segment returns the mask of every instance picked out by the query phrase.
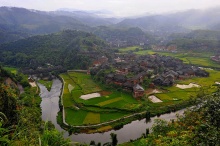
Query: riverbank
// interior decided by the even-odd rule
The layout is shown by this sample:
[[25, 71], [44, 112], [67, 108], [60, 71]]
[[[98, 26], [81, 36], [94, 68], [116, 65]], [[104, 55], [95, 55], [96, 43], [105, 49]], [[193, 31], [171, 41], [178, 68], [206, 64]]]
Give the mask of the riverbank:
[[[62, 92], [60, 95], [60, 107], [61, 111], [59, 114], [58, 118], [58, 122], [63, 128], [68, 130], [71, 133], [91, 133], [104, 132], [108, 131], [112, 129], [119, 129], [123, 127], [123, 126], [136, 120], [145, 118], [146, 112], [150, 112], [151, 116], [152, 117], [157, 115], [158, 116], [162, 114], [169, 113], [172, 111], [180, 110], [180, 109], [184, 108], [193, 104], [191, 100], [179, 102], [173, 105], [157, 107], [158, 106], [153, 106], [148, 110], [144, 110], [137, 112], [133, 113], [122, 117], [112, 120], [95, 124], [77, 125], [68, 125], [70, 124], [66, 122], [66, 114], [64, 106], [63, 96], [63, 92], [70, 94], [69, 96], [73, 96], [69, 92], [69, 88], [70, 82], [65, 82], [65, 80], [61, 77], [59, 77], [63, 83], [62, 88]], [[82, 109], [87, 111], [88, 110], [83, 107], [87, 105], [78, 104], [75, 100], [71, 105], [72, 108], [76, 111], [80, 110], [82, 107]], [[74, 88], [78, 91], [78, 90], [83, 89], [78, 87], [76, 83], [71, 83]], [[65, 85], [66, 87], [66, 92], [64, 91]], [[72, 101], [76, 98], [71, 98]], [[96, 108], [96, 106], [93, 107]]]
[[64, 137], [69, 138], [74, 142], [86, 143], [88, 144], [93, 140], [97, 142], [101, 142], [103, 144], [111, 141], [110, 134], [110, 133], [114, 133], [118, 135], [117, 136], [119, 143], [130, 141], [130, 139], [136, 139], [140, 137], [141, 137], [142, 133], [145, 133], [146, 129], [146, 128], [150, 128], [153, 124], [154, 123], [154, 119], [160, 118], [164, 119], [168, 121], [176, 118], [176, 114], [183, 114], [184, 110], [181, 110], [176, 112], [172, 112], [168, 114], [161, 115], [160, 117], [155, 116], [151, 118], [151, 120], [147, 122], [146, 121], [145, 119], [141, 120], [135, 120], [133, 121], [129, 124], [124, 125], [122, 129], [116, 130], [111, 130], [107, 132], [101, 133], [93, 133], [91, 134], [79, 133], [76, 135], [74, 134], [69, 136], [68, 132], [63, 129], [57, 123], [56, 119], [57, 115], [57, 112], [60, 110], [58, 102], [59, 102], [59, 95], [61, 94], [62, 88], [62, 82], [59, 80], [54, 83], [53, 83], [51, 91], [49, 93], [47, 90], [43, 85], [39, 85], [41, 92], [42, 104], [41, 102], [42, 114], [42, 119], [45, 120], [51, 121], [60, 132], [64, 132]]

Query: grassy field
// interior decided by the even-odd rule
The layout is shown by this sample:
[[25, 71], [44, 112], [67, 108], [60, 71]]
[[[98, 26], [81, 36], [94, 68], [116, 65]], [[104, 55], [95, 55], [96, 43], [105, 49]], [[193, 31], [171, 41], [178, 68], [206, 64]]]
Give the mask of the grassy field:
[[75, 83], [79, 86], [81, 87], [83, 95], [84, 94], [86, 94], [96, 92], [101, 91], [101, 89], [91, 78], [91, 76], [84, 73], [74, 72], [68, 72], [68, 74], [70, 77], [74, 82]]
[[14, 74], [17, 74], [18, 69], [13, 67], [3, 67], [4, 69]]
[[123, 53], [131, 51], [136, 51], [137, 47], [139, 51], [142, 50], [143, 50], [143, 48], [139, 46], [134, 46], [132, 47], [121, 48], [120, 47], [119, 52]]
[[96, 124], [100, 123], [100, 113], [94, 113], [91, 112], [87, 113], [87, 114], [83, 122], [83, 124]]
[[[88, 100], [84, 100], [80, 98], [80, 96], [85, 94], [97, 92], [103, 92], [102, 88], [91, 79], [90, 75], [84, 74], [86, 73], [73, 72], [69, 72], [67, 73], [59, 75], [64, 79], [65, 85], [64, 84], [63, 100], [63, 104], [65, 109], [66, 117], [66, 122], [72, 125], [81, 125], [96, 124], [102, 122], [108, 122], [106, 121], [117, 119], [129, 114], [125, 112], [119, 110], [122, 109], [126, 108], [124, 107], [131, 108], [125, 105], [135, 104], [139, 105], [139, 103], [130, 95], [126, 93], [117, 92], [113, 92], [105, 91], [110, 95], [105, 95], [97, 98], [93, 98]], [[68, 87], [70, 84], [73, 88], [70, 93]], [[80, 107], [80, 109], [76, 109], [76, 106]], [[110, 105], [115, 103], [115, 106]], [[134, 108], [139, 107], [137, 106], [133, 106]], [[122, 101], [119, 103], [117, 102]]]

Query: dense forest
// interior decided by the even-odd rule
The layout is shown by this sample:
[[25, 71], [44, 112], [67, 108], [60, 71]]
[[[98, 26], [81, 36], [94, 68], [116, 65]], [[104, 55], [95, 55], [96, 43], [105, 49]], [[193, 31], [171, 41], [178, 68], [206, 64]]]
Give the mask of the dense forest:
[[20, 67], [29, 67], [35, 69], [38, 67], [47, 65], [49, 64], [53, 66], [58, 66], [60, 65], [67, 69], [71, 69], [78, 68], [87, 69], [91, 62], [92, 57], [84, 54], [89, 54], [92, 52], [97, 52], [96, 56], [103, 50], [107, 48], [107, 44], [103, 41], [91, 33], [87, 33], [79, 31], [66, 30], [61, 32], [47, 35], [36, 36], [10, 43], [1, 45], [0, 50], [1, 50], [0, 55], [1, 56], [0, 61], [6, 64], [15, 66]]
[[202, 51], [215, 52], [219, 52], [220, 42], [220, 31], [204, 30], [195, 30], [188, 33], [174, 33], [169, 36], [166, 41], [169, 44], [176, 44], [178, 49], [180, 50], [193, 51]]

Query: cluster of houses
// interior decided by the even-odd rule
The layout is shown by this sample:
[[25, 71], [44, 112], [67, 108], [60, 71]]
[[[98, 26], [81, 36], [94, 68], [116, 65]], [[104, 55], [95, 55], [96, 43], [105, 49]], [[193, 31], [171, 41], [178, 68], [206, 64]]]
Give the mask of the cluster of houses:
[[[206, 77], [210, 75], [205, 71], [197, 67], [182, 63], [182, 60], [178, 59], [168, 56], [162, 56], [157, 54], [153, 55], [138, 56], [134, 54], [115, 54], [114, 59], [108, 60], [104, 56], [99, 59], [95, 62], [94, 66], [90, 69], [91, 75], [99, 75], [100, 71], [102, 71], [103, 79], [106, 84], [114, 84], [122, 87], [124, 90], [132, 92], [134, 97], [137, 98], [144, 96], [145, 91], [142, 85], [144, 85], [146, 80], [152, 81], [149, 85], [152, 89], [156, 86], [172, 86], [176, 80], [182, 80], [194, 76], [199, 76]], [[97, 62], [99, 62], [98, 66]]]
[[209, 57], [212, 58], [210, 59], [216, 62], [220, 62], [220, 55], [217, 55]]

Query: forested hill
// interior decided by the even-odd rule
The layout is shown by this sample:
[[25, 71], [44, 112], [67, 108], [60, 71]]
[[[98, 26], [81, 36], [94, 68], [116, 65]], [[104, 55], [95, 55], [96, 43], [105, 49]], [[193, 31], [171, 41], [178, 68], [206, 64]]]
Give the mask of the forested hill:
[[29, 37], [29, 34], [23, 32], [17, 31], [12, 31], [7, 29], [1, 28], [1, 25], [0, 28], [0, 44], [6, 43], [14, 41], [25, 38]]
[[113, 43], [121, 41], [122, 42], [126, 42], [128, 46], [129, 45], [139, 45], [140, 43], [144, 43], [146, 44], [151, 42], [154, 40], [153, 36], [144, 32], [139, 28], [138, 27], [134, 27], [126, 28], [128, 27], [122, 28], [102, 26], [96, 27], [93, 32], [94, 34], [109, 42], [111, 42]]
[[52, 15], [48, 12], [39, 11], [35, 10], [29, 10], [24, 8], [8, 7], [0, 7], [0, 44], [15, 41], [20, 39], [29, 37], [30, 36], [42, 34], [46, 34], [58, 32], [66, 29], [79, 30], [87, 31], [91, 31], [91, 28], [88, 26], [79, 21], [74, 18], [67, 16]]
[[168, 39], [171, 40], [171, 44], [175, 44], [179, 47], [178, 48], [185, 50], [191, 50], [204, 51], [219, 52], [220, 44], [220, 31], [204, 30], [196, 30], [189, 33], [181, 34], [174, 34], [170, 35]]
[[[105, 42], [98, 38], [93, 34], [80, 31], [70, 30], [66, 30], [61, 32], [47, 35], [35, 36], [26, 39], [20, 40], [6, 44], [0, 45], [0, 62], [4, 62], [2, 63], [22, 67], [30, 67], [34, 69], [38, 67], [47, 65], [49, 64], [53, 66], [58, 66], [60, 65], [66, 69], [71, 68], [77, 68], [86, 69], [91, 62], [91, 58], [98, 56], [103, 49], [108, 48]], [[98, 53], [93, 56], [90, 55], [96, 53]]]
[[[2, 146], [33, 145], [45, 145], [58, 146], [62, 145], [69, 146], [70, 141], [63, 138], [62, 134], [58, 132], [50, 122], [46, 122], [42, 121], [41, 116], [41, 111], [40, 107], [41, 99], [39, 95], [39, 90], [35, 87], [30, 87], [28, 80], [26, 76], [18, 72], [14, 73], [7, 71], [2, 67], [0, 65], [0, 145]], [[18, 83], [22, 85], [24, 90], [21, 93], [18, 88]]]
[[1, 26], [4, 26], [10, 28], [10, 30], [26, 32], [26, 33], [37, 34], [44, 34], [51, 33], [63, 30], [64, 29], [72, 29], [83, 30], [87, 30], [90, 28], [79, 21], [73, 18], [65, 16], [51, 16], [45, 12], [44, 13], [40, 11], [24, 9], [25, 8], [19, 8], [11, 7], [13, 8], [7, 7], [0, 7], [0, 22]]

